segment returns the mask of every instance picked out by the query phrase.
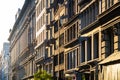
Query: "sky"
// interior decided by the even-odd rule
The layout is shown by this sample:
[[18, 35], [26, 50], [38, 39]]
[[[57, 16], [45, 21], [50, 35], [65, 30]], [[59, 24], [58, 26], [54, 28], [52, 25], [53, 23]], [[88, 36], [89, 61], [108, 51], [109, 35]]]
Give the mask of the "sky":
[[10, 29], [12, 29], [15, 22], [15, 15], [17, 12], [19, 7], [21, 9], [23, 5], [25, 0], [0, 0], [0, 53], [3, 47], [3, 43], [6, 42], [8, 42], [9, 32]]

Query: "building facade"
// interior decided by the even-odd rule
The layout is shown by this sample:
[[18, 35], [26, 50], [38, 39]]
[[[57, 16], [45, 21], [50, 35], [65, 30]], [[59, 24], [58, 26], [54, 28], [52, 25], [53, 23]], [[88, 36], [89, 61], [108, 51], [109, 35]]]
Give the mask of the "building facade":
[[36, 36], [37, 44], [35, 48], [36, 52], [36, 58], [35, 63], [36, 61], [37, 70], [42, 69], [42, 70], [46, 70], [47, 72], [52, 74], [53, 76], [53, 56], [52, 58], [53, 52], [53, 46], [51, 45], [51, 41], [55, 39], [53, 39], [52, 28], [52, 20], [55, 20], [52, 18], [54, 18], [52, 5], [50, 4], [53, 4], [54, 0], [36, 0]]
[[32, 80], [34, 72], [40, 69], [45, 70], [53, 76], [54, 80], [118, 80], [120, 79], [119, 75], [120, 71], [119, 64], [120, 57], [119, 53], [120, 49], [120, 13], [119, 15], [120, 9], [120, 0], [34, 0], [25, 0], [23, 7], [17, 19], [9, 38], [10, 43], [11, 63], [11, 80], [21, 80], [19, 79], [28, 80]]
[[80, 44], [79, 62], [78, 69], [78, 74], [80, 74], [82, 80], [83, 76], [85, 79], [86, 80], [98, 80], [98, 65], [100, 58], [100, 53], [101, 49], [100, 45], [101, 33], [99, 25], [98, 27], [98, 22], [97, 17], [99, 13], [99, 2], [96, 0], [89, 0], [87, 1], [83, 0], [79, 0], [79, 4], [78, 2], [80, 8], [79, 9], [80, 15], [79, 13], [80, 19], [80, 25], [79, 23], [80, 30], [80, 34], [79, 38]]
[[[83, 77], [87, 80], [119, 80], [118, 74], [119, 70], [119, 65], [118, 58], [114, 56], [116, 55], [117, 56], [119, 52], [119, 14], [118, 15], [119, 10], [118, 9], [120, 5], [119, 4], [120, 1], [118, 0], [89, 0], [87, 1], [83, 0], [79, 0], [80, 12], [80, 34], [79, 38], [80, 44], [80, 53], [79, 57], [80, 61], [78, 68], [79, 68], [78, 71], [80, 73], [81, 77]], [[110, 63], [112, 62], [116, 62], [117, 60], [117, 63]], [[116, 70], [115, 67], [117, 68]], [[116, 75], [113, 75], [114, 74]]]
[[35, 72], [35, 60], [34, 62], [35, 56], [34, 47], [36, 42], [35, 39], [35, 23], [36, 25], [35, 20], [35, 0], [25, 0], [23, 7], [22, 6], [21, 12], [19, 9], [17, 14], [18, 16], [13, 27], [12, 32], [11, 30], [9, 38], [10, 44], [10, 48], [11, 64], [10, 69], [11, 67], [10, 76], [10, 80], [32, 80], [33, 78], [33, 76]]
[[78, 0], [70, 0], [72, 1], [68, 1], [67, 14], [68, 12], [67, 16], [68, 14], [68, 20], [66, 24], [63, 26], [65, 27], [64, 30], [64, 34], [65, 34], [64, 38], [64, 42], [65, 54], [64, 53], [65, 59], [65, 76], [66, 80], [72, 79], [71, 80], [75, 79], [80, 80], [76, 73], [77, 67], [78, 67], [79, 59], [80, 48], [79, 37], [80, 26], [79, 28], [80, 21], [79, 16], [79, 11]]
[[[66, 68], [65, 66], [66, 71], [63, 73], [65, 73], [65, 77], [73, 77], [70, 79], [74, 79], [81, 80], [84, 78], [86, 80], [110, 80], [108, 79], [115, 80], [119, 80], [118, 74], [116, 73], [119, 73], [119, 58], [116, 56], [119, 56], [119, 13], [118, 15], [119, 10], [118, 9], [120, 5], [119, 4], [120, 1], [118, 0], [79, 0], [78, 2], [75, 0], [77, 2], [72, 1], [72, 6], [68, 7], [69, 10], [68, 11], [72, 9], [73, 6], [73, 9], [74, 10], [70, 11], [73, 17], [71, 19], [70, 18], [66, 24], [64, 29], [65, 33], [64, 42], [65, 42], [64, 46], [65, 50], [65, 62]], [[76, 28], [75, 33], [74, 31], [75, 27], [74, 29], [75, 26]], [[75, 6], [76, 2], [78, 4]], [[74, 14], [72, 14], [72, 12], [73, 11]], [[69, 26], [71, 26], [70, 28], [69, 30]], [[115, 69], [115, 73], [114, 71], [113, 69]], [[69, 3], [70, 5], [70, 0]], [[75, 13], [74, 12], [75, 9]], [[78, 9], [78, 13], [77, 11]], [[77, 27], [78, 25], [78, 29]], [[115, 68], [116, 66], [116, 70]]]
[[54, 50], [54, 57], [53, 55], [54, 59], [54, 76], [55, 80], [64, 80], [65, 79], [64, 74], [64, 69], [65, 64], [64, 60], [65, 62], [64, 57], [64, 28], [63, 24], [67, 21], [67, 17], [65, 17], [66, 15], [66, 11], [65, 13], [66, 8], [65, 5], [67, 5], [67, 2], [63, 0], [59, 0], [57, 1], [55, 0], [54, 3], [54, 24], [52, 30], [53, 28], [54, 41], [55, 39], [54, 43], [54, 47], [53, 52]]
[[[102, 35], [101, 44], [102, 44], [101, 47], [101, 58], [103, 61], [99, 63], [100, 67], [100, 74], [99, 76], [100, 80], [119, 80], [120, 78], [119, 76], [120, 72], [119, 58], [120, 48], [120, 17], [119, 13], [120, 9], [119, 11], [120, 5], [120, 0], [110, 0], [106, 1], [104, 0], [100, 0], [99, 2], [100, 8], [100, 12], [98, 16], [98, 18], [101, 24], [100, 23], [101, 31], [101, 37]], [[109, 17], [111, 18], [108, 18]]]

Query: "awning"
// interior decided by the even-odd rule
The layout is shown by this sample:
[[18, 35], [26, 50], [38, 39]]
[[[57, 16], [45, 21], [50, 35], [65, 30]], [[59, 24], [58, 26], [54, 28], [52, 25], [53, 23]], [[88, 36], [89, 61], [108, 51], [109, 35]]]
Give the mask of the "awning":
[[112, 62], [120, 60], [120, 52], [116, 52], [112, 54], [99, 63], [101, 65]]

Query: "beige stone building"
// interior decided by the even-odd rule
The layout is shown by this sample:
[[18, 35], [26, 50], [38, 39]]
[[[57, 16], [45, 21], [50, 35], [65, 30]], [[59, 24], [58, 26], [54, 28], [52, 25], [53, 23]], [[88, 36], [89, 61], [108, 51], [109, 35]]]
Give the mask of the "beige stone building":
[[21, 10], [19, 10], [16, 16], [16, 20], [12, 30], [11, 30], [9, 38], [10, 44], [10, 52], [11, 62], [10, 69], [11, 67], [10, 76], [10, 80], [32, 80], [35, 69], [34, 65], [35, 63], [34, 59], [35, 55], [34, 54], [35, 38], [35, 1], [33, 0], [25, 0], [25, 2]]
[[[66, 23], [67, 27], [66, 26], [64, 30], [66, 32], [65, 35], [64, 39], [65, 45], [64, 44], [65, 51], [65, 55], [66, 64], [65, 62], [66, 68], [65, 66], [66, 72], [65, 70], [66, 77], [71, 77], [71, 79], [74, 79], [81, 80], [84, 76], [85, 80], [119, 80], [119, 56], [119, 32], [119, 9], [120, 4], [119, 6], [120, 1], [118, 0], [79, 0], [78, 2], [79, 8], [78, 6], [79, 11], [78, 12], [78, 17], [77, 15], [72, 18], [72, 20], [69, 19], [68, 22], [68, 26]], [[79, 26], [75, 32], [79, 34], [78, 35], [77, 37], [77, 34], [74, 40], [74, 35], [72, 39], [72, 34], [69, 34], [73, 31], [74, 34], [74, 28], [72, 28], [72, 23], [74, 27], [75, 26], [78, 24]], [[74, 9], [72, 10], [78, 9], [74, 7]], [[68, 28], [70, 25], [71, 27], [70, 29]], [[79, 40], [77, 44], [77, 39]], [[75, 23], [76, 21], [76, 25], [74, 25]], [[71, 42], [72, 46], [70, 44]], [[77, 22], [78, 19], [78, 23]], [[72, 40], [73, 38], [73, 42]], [[77, 52], [78, 50], [78, 54]], [[74, 63], [75, 61], [75, 65]]]
[[54, 35], [55, 42], [54, 45], [54, 74], [55, 80], [64, 80], [64, 72], [65, 68], [64, 70], [65, 64], [64, 60], [65, 62], [64, 52], [64, 26], [63, 26], [66, 21], [65, 15], [66, 17], [66, 11], [65, 13], [66, 7], [64, 6], [68, 3], [67, 2], [63, 0], [59, 0], [57, 1], [55, 0], [54, 5], [55, 6], [54, 9], [54, 21], [55, 19], [53, 29], [54, 33], [53, 31]]
[[120, 56], [119, 58], [120, 44], [120, 17], [119, 13], [120, 9], [120, 0], [110, 0], [106, 1], [104, 0], [100, 0], [99, 3], [100, 7], [98, 8], [100, 9], [99, 12], [98, 18], [100, 22], [101, 34], [101, 55], [100, 59], [103, 61], [99, 63], [100, 67], [100, 72], [99, 79], [102, 80], [120, 80], [119, 73], [120, 75], [120, 70], [119, 66], [120, 68], [119, 62]]
[[69, 3], [69, 1], [67, 2], [68, 4], [67, 10], [68, 20], [64, 26], [64, 50], [65, 54], [64, 52], [65, 60], [65, 68], [64, 68], [65, 70], [64, 75], [65, 73], [65, 78], [66, 80], [68, 79], [73, 79], [71, 80], [76, 79], [78, 80], [78, 77], [76, 77], [76, 70], [79, 64], [79, 54], [80, 50], [79, 35], [80, 28], [79, 26], [80, 22], [79, 13], [79, 6], [78, 4], [79, 0], [71, 0]]
[[80, 11], [80, 39], [79, 37], [80, 43], [80, 54], [79, 56], [80, 62], [78, 67], [78, 71], [82, 78], [84, 76], [86, 80], [119, 80], [119, 58], [114, 56], [119, 56], [119, 25], [120, 27], [119, 22], [120, 22], [119, 17], [119, 13], [120, 1], [118, 0], [92, 0], [84, 1], [86, 0], [81, 0], [79, 1]]
[[11, 45], [10, 49], [11, 55], [11, 80], [21, 80], [19, 79], [27, 80], [31, 80], [35, 71], [41, 69], [45, 70], [53, 76], [54, 80], [81, 80], [85, 77], [85, 80], [120, 80], [119, 73], [120, 75], [120, 62], [119, 64], [120, 58], [119, 56], [120, 46], [120, 0], [34, 0], [26, 0], [21, 11], [18, 18], [17, 18], [9, 37], [9, 40]]
[[36, 12], [36, 36], [37, 44], [35, 48], [36, 52], [36, 57], [35, 62], [37, 66], [37, 70], [42, 69], [42, 70], [46, 70], [47, 72], [52, 74], [53, 76], [53, 55], [52, 57], [53, 53], [53, 45], [52, 45], [54, 41], [53, 35], [52, 31], [53, 33], [52, 27], [52, 23], [54, 19], [52, 4], [53, 4], [54, 0], [36, 0], [36, 10], [35, 8]]

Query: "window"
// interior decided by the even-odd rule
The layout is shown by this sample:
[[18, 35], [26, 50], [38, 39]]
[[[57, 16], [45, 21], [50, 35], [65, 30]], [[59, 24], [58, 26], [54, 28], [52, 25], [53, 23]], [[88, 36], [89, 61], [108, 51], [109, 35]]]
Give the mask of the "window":
[[64, 13], [60, 18], [59, 22], [59, 26], [61, 29], [65, 21], [64, 20]]
[[67, 66], [66, 64], [67, 68], [68, 70], [69, 68], [69, 63], [70, 65], [69, 61], [70, 63], [69, 58], [69, 54], [66, 54], [67, 62]]
[[106, 57], [113, 53], [114, 51], [114, 35], [112, 29], [113, 28], [108, 28], [106, 31], [108, 32], [105, 34], [107, 38], [107, 42], [106, 40], [107, 45], [106, 46], [108, 47], [107, 52], [109, 53], [106, 53]]
[[67, 41], [67, 37], [68, 39], [67, 32], [67, 31], [65, 31], [65, 44]]
[[102, 0], [100, 0], [99, 3], [99, 14], [103, 13], [102, 12]]
[[58, 49], [59, 45], [59, 40], [58, 37], [55, 41], [54, 48], [55, 50]]
[[61, 18], [60, 17], [59, 23], [59, 27], [62, 28], [63, 23], [63, 19]]
[[59, 76], [58, 71], [56, 71], [55, 74], [55, 80], [57, 80]]
[[70, 33], [68, 28], [67, 33], [67, 42], [65, 43], [69, 42]]
[[[100, 10], [99, 14], [100, 13], [108, 9], [114, 4], [114, 0], [100, 0], [99, 4], [99, 8], [100, 9], [99, 12]], [[115, 0], [115, 2], [116, 2], [116, 1]]]
[[54, 58], [54, 65], [57, 66], [58, 64], [58, 56], [57, 54]]
[[54, 38], [53, 37], [52, 34], [53, 36], [52, 32], [52, 28], [50, 28], [50, 39]]
[[95, 76], [95, 72], [93, 70], [91, 73], [91, 76], [90, 76], [92, 80], [94, 80]]
[[107, 9], [110, 8], [113, 4], [114, 0], [105, 0], [105, 6], [106, 4], [105, 8]]
[[77, 57], [78, 53], [78, 49], [76, 49], [68, 53], [67, 54], [67, 59], [68, 57], [67, 62], [67, 69], [71, 69], [77, 67], [78, 63], [77, 65], [78, 60]]
[[70, 29], [69, 27], [65, 32], [65, 37], [66, 35], [65, 39], [65, 43], [66, 43], [70, 42], [76, 38], [77, 38], [78, 32], [78, 22], [77, 22], [71, 26], [70, 25]]
[[91, 55], [92, 57], [91, 50], [92, 52], [92, 47], [91, 42], [92, 44], [91, 40], [91, 37], [89, 37], [87, 41], [87, 59], [88, 61], [91, 60]]
[[50, 21], [52, 21], [52, 10], [50, 10]]
[[52, 64], [50, 64], [49, 67], [49, 73], [53, 74], [52, 73], [52, 69], [53, 71], [52, 66]]
[[64, 44], [64, 33], [60, 35], [59, 40], [59, 46], [65, 45]]
[[46, 53], [45, 56], [47, 59], [48, 55], [48, 49], [46, 49]]
[[69, 34], [70, 38], [69, 36], [69, 41], [73, 40], [72, 39], [72, 27], [70, 27], [69, 30], [70, 33]]
[[28, 44], [31, 44], [32, 42], [32, 27], [29, 27], [28, 32]]
[[72, 27], [72, 39], [74, 39], [76, 37], [77, 33], [76, 32], [76, 28], [75, 23]]
[[69, 69], [72, 69], [72, 52], [69, 52]]
[[52, 47], [52, 46], [50, 46], [50, 56], [52, 56], [52, 50], [53, 52]]
[[81, 13], [81, 28], [83, 28], [87, 26], [96, 20], [96, 16], [98, 15], [99, 10], [98, 6], [99, 6], [97, 2], [93, 4], [84, 11]]
[[60, 70], [59, 73], [59, 80], [64, 80], [64, 70]]
[[81, 56], [80, 60], [81, 58], [81, 62], [85, 62], [85, 41], [82, 41], [81, 44], [81, 53], [80, 58]]
[[77, 54], [76, 56], [76, 52], [75, 49], [72, 53], [72, 68], [75, 68], [76, 66], [76, 61], [77, 57], [76, 59]]
[[76, 9], [75, 1], [77, 0], [70, 0], [68, 5], [69, 7], [68, 11], [69, 15], [68, 13], [69, 18], [71, 18], [75, 15]]
[[54, 32], [55, 34], [58, 30], [58, 21], [56, 21], [54, 25]]
[[63, 52], [59, 54], [59, 64], [65, 63], [64, 62], [64, 52]]
[[99, 57], [99, 33], [98, 33], [94, 35], [94, 59]]
[[46, 24], [48, 24], [48, 15], [46, 15]]

